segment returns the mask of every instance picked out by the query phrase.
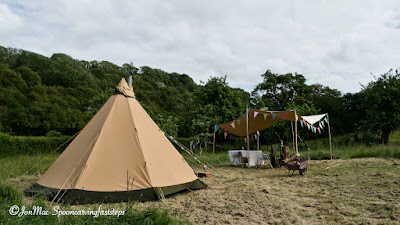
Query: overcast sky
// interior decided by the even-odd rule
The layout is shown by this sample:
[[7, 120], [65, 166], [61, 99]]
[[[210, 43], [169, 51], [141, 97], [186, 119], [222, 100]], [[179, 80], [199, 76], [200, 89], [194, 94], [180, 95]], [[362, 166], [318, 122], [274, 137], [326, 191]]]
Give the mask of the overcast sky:
[[364, 0], [354, 1], [295, 0], [289, 1], [245, 0], [241, 1], [173, 0], [163, 1], [95, 0], [0, 0], [0, 46], [19, 48], [50, 56], [54, 53], [65, 53], [77, 59], [86, 60], [106, 60], [119, 65], [131, 62], [137, 67], [145, 65], [171, 72], [184, 73], [190, 75], [196, 82], [205, 81], [211, 76], [220, 76], [227, 75], [229, 84], [250, 91], [263, 80], [260, 75], [269, 69], [274, 73], [300, 73], [307, 77], [307, 84], [318, 83], [347, 92], [358, 92], [361, 88], [360, 84], [366, 84], [373, 79], [372, 73], [377, 76], [391, 69], [400, 67], [400, 1], [368, 1]]

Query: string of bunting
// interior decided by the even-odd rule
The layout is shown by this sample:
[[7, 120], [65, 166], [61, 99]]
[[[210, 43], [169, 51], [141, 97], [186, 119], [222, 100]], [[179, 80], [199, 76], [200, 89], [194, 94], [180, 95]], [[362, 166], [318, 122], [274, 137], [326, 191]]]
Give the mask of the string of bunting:
[[[312, 131], [312, 132], [321, 134], [325, 126], [328, 122], [326, 115], [323, 120], [322, 118], [319, 122], [317, 126], [313, 126], [315, 125], [309, 123], [305, 120], [299, 120], [298, 116], [299, 115], [295, 114], [295, 120], [299, 122], [302, 128], [306, 127], [307, 129]], [[286, 114], [276, 114], [272, 112], [265, 112], [267, 113], [255, 111], [252, 111], [248, 113], [254, 112], [253, 113], [253, 118], [257, 118], [257, 115], [262, 114], [265, 121], [268, 117], [268, 115], [272, 115], [272, 120], [275, 120], [276, 116], [279, 115], [283, 118], [282, 119], [286, 120]], [[234, 129], [236, 128], [236, 124], [240, 126], [240, 119], [236, 120], [235, 120], [230, 123], [230, 126]], [[226, 127], [223, 127], [224, 131], [224, 138], [226, 139], [228, 134], [227, 129]], [[216, 125], [215, 130], [216, 133], [220, 127]], [[246, 114], [243, 114], [243, 118], [246, 119]], [[231, 135], [229, 132], [229, 140], [231, 139]], [[246, 138], [244, 138], [244, 141], [247, 142]], [[251, 136], [250, 139], [251, 141]]]
[[192, 151], [184, 146], [174, 138], [172, 136], [168, 135], [164, 132], [162, 131], [165, 136], [170, 140], [176, 144], [183, 150], [192, 156], [197, 163], [198, 161], [198, 163], [203, 165], [203, 168], [206, 172], [209, 169], [205, 164], [198, 159], [197, 158]]

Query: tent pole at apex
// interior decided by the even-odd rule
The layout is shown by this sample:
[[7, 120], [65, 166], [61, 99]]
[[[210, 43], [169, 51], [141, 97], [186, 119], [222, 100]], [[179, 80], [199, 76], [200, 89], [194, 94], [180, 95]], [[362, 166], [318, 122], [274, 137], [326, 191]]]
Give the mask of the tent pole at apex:
[[332, 150], [331, 136], [330, 123], [329, 117], [328, 113], [326, 114], [327, 118], [328, 126], [329, 140], [330, 152], [331, 160], [333, 159]]
[[215, 167], [215, 140], [216, 136], [215, 138], [216, 134], [216, 124], [214, 128], [213, 143], [213, 163], [214, 165], [213, 166]]
[[246, 136], [247, 144], [247, 160], [248, 168], [250, 168], [250, 161], [249, 152], [250, 148], [249, 131], [249, 114], [248, 103], [246, 106], [246, 134], [247, 138]]

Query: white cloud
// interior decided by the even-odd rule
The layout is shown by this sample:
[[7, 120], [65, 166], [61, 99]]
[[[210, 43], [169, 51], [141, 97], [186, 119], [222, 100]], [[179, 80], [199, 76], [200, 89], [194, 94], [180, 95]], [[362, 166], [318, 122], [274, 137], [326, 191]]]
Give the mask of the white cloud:
[[228, 75], [228, 81], [232, 86], [241, 87], [251, 91], [256, 84], [262, 81], [261, 74], [268, 69], [275, 73], [299, 72], [305, 75], [309, 84], [317, 82], [347, 92], [355, 92], [361, 89], [359, 82], [365, 84], [372, 79], [371, 72], [376, 75], [400, 66], [398, 63], [400, 31], [400, 1], [326, 1], [322, 0], [308, 1], [265, 1], [261, 0], [239, 1], [134, 1], [122, 0], [118, 1], [104, 0], [97, 1], [89, 0], [57, 1], [0, 0], [0, 45], [26, 49], [49, 56], [56, 52], [64, 52], [75, 58], [89, 60], [107, 60], [120, 65], [127, 62], [133, 62], [135, 66], [147, 65], [169, 71], [189, 74], [197, 81], [205, 81], [211, 76], [219, 76]]

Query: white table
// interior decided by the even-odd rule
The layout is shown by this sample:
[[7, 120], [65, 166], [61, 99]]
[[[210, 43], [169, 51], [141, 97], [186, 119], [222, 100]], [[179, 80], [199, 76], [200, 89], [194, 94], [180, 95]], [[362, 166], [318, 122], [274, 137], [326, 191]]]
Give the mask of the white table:
[[[230, 150], [229, 152], [228, 150], [230, 160], [233, 166], [234, 165], [236, 166], [241, 164], [239, 157], [233, 157], [239, 153], [240, 151], [243, 157], [247, 157], [248, 155], [247, 156], [248, 151], [246, 150]], [[258, 159], [262, 157], [262, 151], [260, 150], [250, 150], [249, 152], [249, 156], [250, 166], [257, 166], [258, 160]], [[264, 164], [262, 160], [261, 163], [262, 166]], [[246, 165], [247, 167], [247, 162]]]

